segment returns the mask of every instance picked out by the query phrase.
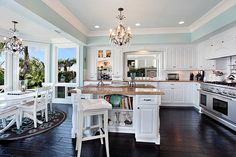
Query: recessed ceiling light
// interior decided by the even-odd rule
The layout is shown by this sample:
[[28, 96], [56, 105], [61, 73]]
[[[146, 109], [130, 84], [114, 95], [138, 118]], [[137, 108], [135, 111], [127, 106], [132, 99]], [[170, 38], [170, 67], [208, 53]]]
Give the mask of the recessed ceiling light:
[[94, 28], [98, 28], [97, 29], [101, 27], [99, 25], [95, 25]]
[[186, 23], [183, 21], [179, 21], [179, 23], [180, 25]]
[[137, 26], [138, 26], [142, 25], [139, 23], [134, 24]]

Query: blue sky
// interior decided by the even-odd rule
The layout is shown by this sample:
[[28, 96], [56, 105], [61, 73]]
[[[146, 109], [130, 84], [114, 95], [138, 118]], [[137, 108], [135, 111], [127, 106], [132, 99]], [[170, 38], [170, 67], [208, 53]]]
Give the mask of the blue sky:
[[[67, 59], [67, 58], [71, 59], [76, 58], [76, 48], [59, 48], [58, 51], [58, 59]], [[29, 52], [30, 58], [34, 57], [44, 62], [45, 55], [44, 51], [45, 53], [45, 49], [35, 48], [29, 47]], [[21, 59], [23, 56], [23, 54], [20, 54]]]
[[76, 48], [59, 48], [58, 51], [58, 59], [67, 59], [67, 58], [71, 59], [76, 58]]

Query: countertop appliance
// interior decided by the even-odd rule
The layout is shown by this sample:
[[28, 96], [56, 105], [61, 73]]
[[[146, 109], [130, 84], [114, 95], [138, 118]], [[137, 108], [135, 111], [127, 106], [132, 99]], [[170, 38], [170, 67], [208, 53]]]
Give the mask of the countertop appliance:
[[179, 80], [179, 74], [177, 73], [168, 73], [167, 76], [167, 80]]
[[236, 83], [216, 82], [206, 82], [201, 84], [200, 93], [200, 104], [202, 112], [213, 118], [218, 121], [224, 124], [230, 128], [236, 131]]

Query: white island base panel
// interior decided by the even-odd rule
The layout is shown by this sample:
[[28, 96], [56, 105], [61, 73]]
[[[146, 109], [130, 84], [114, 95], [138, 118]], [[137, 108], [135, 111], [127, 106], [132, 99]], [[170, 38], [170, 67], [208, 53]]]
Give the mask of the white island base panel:
[[[154, 143], [158, 145], [160, 145], [160, 135], [159, 130], [160, 126], [159, 113], [159, 108], [161, 101], [161, 96], [159, 95], [129, 95], [129, 97], [133, 97], [133, 109], [127, 111], [126, 109], [122, 110], [123, 109], [118, 109], [111, 110], [109, 114], [110, 116], [115, 112], [119, 112], [123, 113], [128, 112], [132, 112], [132, 125], [119, 125], [114, 122], [112, 123], [114, 124], [109, 124], [109, 132], [124, 133], [130, 133], [135, 134], [136, 143], [137, 142], [143, 142]], [[76, 138], [77, 122], [77, 102], [75, 97], [76, 93], [72, 93], [72, 103], [73, 107], [72, 120], [72, 138]], [[89, 127], [92, 124], [96, 123], [96, 117], [90, 118], [88, 117], [85, 121], [85, 127]], [[105, 95], [103, 95], [83, 94], [82, 98], [86, 99], [97, 98], [101, 98]], [[114, 114], [113, 117], [115, 117]]]

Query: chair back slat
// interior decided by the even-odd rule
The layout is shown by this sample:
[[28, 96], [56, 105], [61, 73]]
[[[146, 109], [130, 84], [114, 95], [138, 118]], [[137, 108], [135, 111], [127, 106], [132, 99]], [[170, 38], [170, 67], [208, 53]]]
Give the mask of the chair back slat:
[[34, 101], [34, 108], [38, 107], [36, 106], [38, 105], [45, 104], [47, 102], [48, 98], [48, 88], [47, 87], [44, 87], [36, 89]]

